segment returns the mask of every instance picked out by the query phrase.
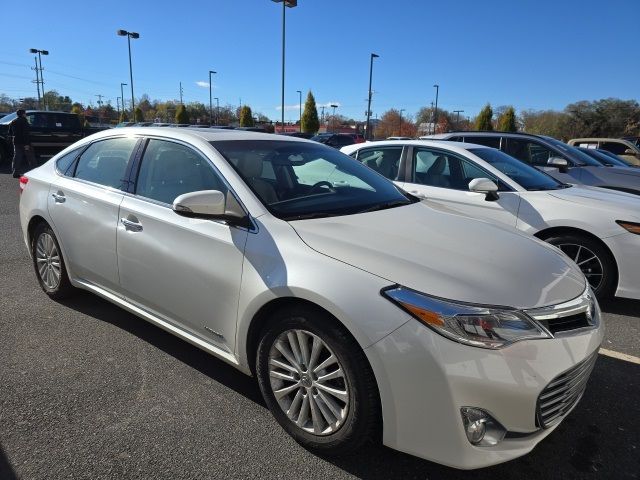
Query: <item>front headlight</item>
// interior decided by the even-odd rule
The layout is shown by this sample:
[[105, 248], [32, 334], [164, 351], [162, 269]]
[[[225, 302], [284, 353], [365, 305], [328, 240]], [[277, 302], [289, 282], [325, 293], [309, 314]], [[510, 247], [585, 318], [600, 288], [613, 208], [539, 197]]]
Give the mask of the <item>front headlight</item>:
[[404, 287], [392, 287], [382, 291], [383, 296], [389, 299], [422, 323], [444, 336], [461, 343], [482, 348], [497, 349], [519, 340], [552, 338], [547, 332], [523, 312], [513, 309], [460, 303], [429, 296]]

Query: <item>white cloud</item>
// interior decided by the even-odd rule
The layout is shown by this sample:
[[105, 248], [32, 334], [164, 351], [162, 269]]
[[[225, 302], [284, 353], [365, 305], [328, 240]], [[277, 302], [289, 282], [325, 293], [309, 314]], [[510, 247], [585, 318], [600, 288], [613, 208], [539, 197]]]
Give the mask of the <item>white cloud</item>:
[[196, 81], [195, 84], [200, 87], [205, 88], [209, 88], [210, 84], [208, 82], [202, 81]]
[[327, 108], [331, 108], [332, 105], [337, 105], [335, 106], [340, 107], [342, 106], [340, 102], [335, 101], [333, 102], [329, 102], [322, 104], [317, 104], [317, 107], [321, 107], [323, 106]]
[[[336, 105], [337, 107], [341, 107], [341, 103], [339, 102], [326, 102], [328, 103], [320, 104], [321, 103], [316, 104], [316, 105], [318, 109], [324, 106], [326, 108], [331, 108], [332, 105]], [[299, 110], [300, 106], [299, 104], [294, 104], [296, 105], [285, 105], [284, 107], [285, 111], [290, 110]], [[280, 111], [282, 110], [281, 106], [277, 106], [274, 110]]]
[[[284, 108], [285, 112], [287, 110], [299, 110], [300, 106], [299, 104], [294, 104], [296, 105], [285, 105]], [[280, 111], [282, 110], [282, 108], [279, 104], [279, 106], [275, 107], [275, 110]]]

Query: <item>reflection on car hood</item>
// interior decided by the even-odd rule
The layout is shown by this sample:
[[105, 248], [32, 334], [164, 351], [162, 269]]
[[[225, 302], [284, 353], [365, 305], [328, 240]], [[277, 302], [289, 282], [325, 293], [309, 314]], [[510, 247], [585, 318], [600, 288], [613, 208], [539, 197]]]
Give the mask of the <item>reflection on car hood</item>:
[[612, 210], [623, 210], [627, 217], [631, 217], [640, 218], [640, 196], [632, 194], [604, 188], [592, 187], [584, 185], [579, 185], [566, 189], [550, 191], [549, 194], [556, 198], [593, 208]]
[[586, 282], [578, 268], [556, 249], [538, 240], [499, 226], [433, 207], [420, 202], [412, 205], [362, 214], [290, 222], [292, 226], [307, 245], [319, 252], [389, 280], [390, 284], [396, 283], [428, 294], [460, 301], [527, 308], [559, 303], [576, 297], [583, 292]]

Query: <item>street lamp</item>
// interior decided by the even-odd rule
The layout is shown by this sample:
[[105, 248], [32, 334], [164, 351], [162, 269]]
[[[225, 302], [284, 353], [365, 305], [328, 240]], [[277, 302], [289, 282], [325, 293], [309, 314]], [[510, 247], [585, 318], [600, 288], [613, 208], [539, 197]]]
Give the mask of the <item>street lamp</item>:
[[125, 102], [123, 92], [123, 86], [127, 86], [129, 84], [123, 83], [120, 84], [121, 88], [121, 92], [122, 108], [122, 114], [124, 117], [125, 109]]
[[402, 136], [402, 124], [403, 120], [402, 113], [406, 110], [404, 109], [400, 109], [399, 113], [400, 119], [399, 118], [400, 122], [399, 121], [400, 125], [399, 130], [400, 131], [399, 136]]
[[129, 32], [121, 29], [117, 31], [117, 36], [126, 36], [128, 41], [129, 64], [130, 68], [130, 77], [131, 95], [131, 99], [132, 103], [131, 106], [132, 114], [132, 118], [135, 122], [135, 108], [134, 91], [132, 70], [131, 47], [130, 40], [132, 39], [130, 38], [137, 39], [141, 36], [135, 32]]
[[329, 106], [333, 108], [333, 130], [335, 134], [335, 130], [336, 126], [335, 127], [336, 122], [335, 115], [335, 111], [338, 106], [337, 104], [332, 104]]
[[433, 87], [436, 88], [435, 110], [434, 113], [434, 133], [437, 133], [438, 117], [438, 105], [439, 85], [434, 83]]
[[219, 123], [219, 112], [220, 114], [219, 105], [219, 99], [220, 98], [216, 97], [213, 99], [216, 100], [216, 125], [220, 124]]
[[281, 112], [282, 132], [284, 132], [284, 123], [285, 113], [284, 109], [285, 95], [285, 44], [286, 8], [292, 8], [297, 6], [297, 0], [272, 0], [274, 3], [283, 3], [282, 16], [282, 70], [281, 93]]
[[302, 91], [298, 90], [297, 92], [299, 95], [299, 131], [302, 132], [301, 118], [302, 116]]
[[465, 111], [463, 110], [455, 110], [452, 112], [457, 114], [456, 123], [456, 129], [459, 130], [459, 123], [460, 113], [462, 113]]
[[209, 70], [209, 84], [210, 104], [210, 127], [212, 124], [212, 78], [212, 74], [216, 74], [218, 72]]
[[368, 102], [366, 120], [366, 135], [368, 140], [372, 139], [371, 138], [370, 129], [371, 102], [372, 98], [372, 76], [373, 58], [379, 58], [379, 55], [375, 54], [376, 53], [371, 53], [370, 60], [370, 70], [369, 83], [368, 98]]
[[32, 49], [34, 48], [30, 49], [30, 53], [36, 54], [37, 52], [39, 62], [40, 82], [41, 85], [42, 83], [42, 102], [45, 110], [46, 109], [47, 109], [45, 96], [44, 83], [42, 72], [43, 71], [41, 59], [41, 55], [49, 55], [49, 51], [45, 50]]
[[118, 123], [120, 120], [120, 101], [121, 97], [116, 97], [117, 101], [117, 107], [118, 119]]

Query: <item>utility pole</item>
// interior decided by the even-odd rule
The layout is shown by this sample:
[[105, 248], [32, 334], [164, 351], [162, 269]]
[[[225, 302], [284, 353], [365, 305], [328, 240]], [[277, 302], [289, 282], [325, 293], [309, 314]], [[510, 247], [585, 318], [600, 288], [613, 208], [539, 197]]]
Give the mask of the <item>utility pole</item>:
[[325, 110], [326, 106], [323, 105], [319, 108], [321, 108], [321, 123], [324, 123], [325, 114]]
[[400, 123], [399, 130], [400, 131], [399, 136], [402, 136], [402, 126], [403, 120], [402, 113], [406, 110], [404, 109], [400, 109], [399, 112], [399, 118], [400, 116], [399, 123]]
[[371, 102], [372, 96], [372, 78], [373, 58], [379, 58], [379, 55], [374, 53], [370, 53], [370, 69], [369, 82], [368, 99], [366, 121], [366, 139], [371, 140], [372, 137], [370, 131]]
[[40, 79], [39, 74], [38, 61], [37, 56], [34, 56], [35, 64], [35, 68], [33, 67], [30, 69], [35, 70], [36, 74], [36, 80], [32, 82], [36, 83], [37, 87], [38, 103], [38, 108], [41, 109], [43, 108], [40, 93]]
[[218, 97], [214, 97], [214, 100], [216, 100], [216, 120], [215, 124], [218, 125], [219, 125], [219, 118], [220, 110], [219, 103], [219, 99]]
[[120, 98], [122, 97], [116, 97], [117, 101], [117, 105], [118, 119], [118, 123], [120, 120], [120, 115], [121, 117], [120, 110]]
[[463, 110], [455, 110], [452, 112], [457, 114], [456, 123], [456, 129], [459, 130], [459, 123], [460, 113], [462, 113], [465, 111]]
[[432, 101], [430, 102], [432, 113], [432, 119], [431, 117], [432, 122], [433, 130], [429, 129], [429, 133], [431, 134], [435, 134], [435, 124], [434, 113], [435, 115], [434, 108], [434, 102]]
[[181, 82], [180, 82], [179, 86], [180, 100], [180, 104], [183, 105], [183, 90]]
[[98, 103], [98, 113], [99, 123], [102, 124], [101, 108], [104, 102], [102, 100], [103, 95], [99, 94], [96, 94], [98, 95], [94, 95], [98, 98], [97, 105]]
[[434, 127], [435, 133], [437, 133], [438, 113], [438, 104], [439, 88], [439, 84], [434, 84], [433, 87], [436, 88], [435, 106], [434, 117], [434, 121], [435, 125]]

